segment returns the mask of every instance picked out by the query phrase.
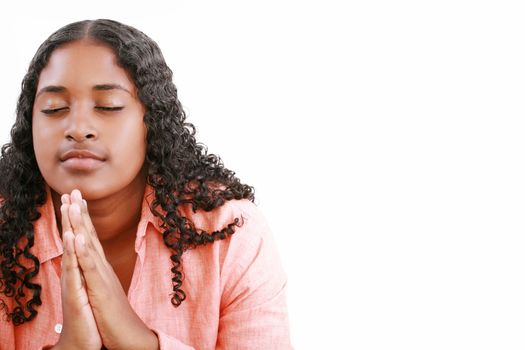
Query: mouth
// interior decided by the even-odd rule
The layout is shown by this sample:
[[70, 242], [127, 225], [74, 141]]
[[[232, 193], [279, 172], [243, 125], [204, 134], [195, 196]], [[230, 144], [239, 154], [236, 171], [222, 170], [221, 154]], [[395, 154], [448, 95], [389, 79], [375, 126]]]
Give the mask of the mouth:
[[105, 162], [103, 161], [91, 158], [81, 158], [73, 157], [61, 162], [66, 169], [73, 171], [91, 171], [96, 169], [100, 167]]
[[75, 172], [83, 172], [92, 171], [97, 169], [101, 167], [105, 161], [103, 157], [97, 154], [87, 150], [71, 150], [66, 152], [60, 157], [61, 163], [66, 169]]

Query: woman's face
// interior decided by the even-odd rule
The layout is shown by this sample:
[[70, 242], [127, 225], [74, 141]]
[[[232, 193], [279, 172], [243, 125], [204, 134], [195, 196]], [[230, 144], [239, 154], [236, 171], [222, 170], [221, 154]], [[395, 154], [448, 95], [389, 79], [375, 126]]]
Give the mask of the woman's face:
[[143, 121], [145, 110], [137, 95], [136, 87], [124, 69], [118, 65], [116, 57], [110, 48], [98, 43], [83, 40], [66, 44], [56, 49], [52, 54], [46, 66], [40, 74], [33, 111], [32, 126], [34, 149], [39, 168], [46, 182], [52, 189], [60, 194], [69, 193], [75, 188], [79, 189], [87, 200], [101, 199], [124, 190], [143, 190], [145, 175], [144, 163], [146, 151], [146, 128]]

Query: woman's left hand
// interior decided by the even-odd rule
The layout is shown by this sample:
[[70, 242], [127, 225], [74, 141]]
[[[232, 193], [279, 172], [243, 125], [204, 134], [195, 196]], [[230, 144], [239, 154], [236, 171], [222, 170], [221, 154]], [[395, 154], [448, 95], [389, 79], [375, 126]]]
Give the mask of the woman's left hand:
[[69, 197], [69, 222], [75, 236], [74, 246], [82, 274], [85, 280], [88, 297], [104, 346], [109, 349], [158, 349], [158, 339], [155, 333], [146, 326], [134, 311], [129, 303], [126, 295], [119, 280], [112, 267], [106, 258], [103, 249], [89, 215], [86, 202], [82, 198], [80, 191], [74, 190]]

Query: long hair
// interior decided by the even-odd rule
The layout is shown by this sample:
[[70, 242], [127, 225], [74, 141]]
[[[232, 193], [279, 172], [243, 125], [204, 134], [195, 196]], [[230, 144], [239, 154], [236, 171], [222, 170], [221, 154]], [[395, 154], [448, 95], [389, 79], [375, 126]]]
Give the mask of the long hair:
[[177, 90], [172, 80], [172, 72], [166, 63], [159, 48], [155, 42], [139, 30], [112, 20], [99, 20], [75, 22], [60, 29], [51, 35], [38, 49], [23, 80], [21, 92], [17, 103], [16, 120], [11, 131], [11, 142], [4, 145], [1, 150], [0, 167], [0, 295], [13, 299], [13, 306], [10, 310], [0, 297], [0, 309], [4, 309], [8, 317], [16, 326], [31, 320], [37, 315], [37, 306], [43, 304], [40, 297], [42, 286], [32, 282], [39, 272], [40, 264], [38, 257], [31, 253], [34, 242], [33, 222], [41, 217], [37, 209], [46, 202], [45, 182], [37, 166], [32, 139], [32, 112], [39, 76], [54, 50], [62, 45], [76, 40], [89, 39], [102, 43], [112, 48], [119, 63], [130, 75], [138, 91], [138, 95], [146, 110], [144, 120], [147, 130], [147, 149], [145, 162], [148, 170], [147, 183], [154, 188], [155, 198], [150, 207], [153, 214], [162, 220], [162, 234], [164, 242], [171, 252], [173, 293], [170, 301], [176, 308], [185, 300], [186, 295], [182, 288], [182, 255], [185, 250], [226, 238], [235, 232], [235, 228], [242, 224], [239, 218], [215, 232], [207, 232], [194, 226], [191, 220], [181, 214], [181, 205], [191, 206], [194, 212], [198, 209], [209, 211], [233, 199], [254, 199], [254, 188], [241, 183], [233, 171], [226, 169], [218, 156], [208, 153], [207, 148], [195, 140], [195, 126], [186, 122], [186, 116], [177, 97]]

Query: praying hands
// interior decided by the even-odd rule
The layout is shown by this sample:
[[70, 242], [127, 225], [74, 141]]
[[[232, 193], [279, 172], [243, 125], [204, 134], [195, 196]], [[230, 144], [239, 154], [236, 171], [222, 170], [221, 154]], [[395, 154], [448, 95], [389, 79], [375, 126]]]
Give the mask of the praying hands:
[[64, 324], [60, 339], [53, 349], [99, 349], [103, 346], [108, 349], [158, 349], [158, 340], [156, 334], [147, 327], [132, 309], [120, 282], [111, 265], [106, 259], [103, 249], [89, 215], [86, 201], [82, 199], [80, 191], [74, 189], [70, 195], [66, 194], [62, 195], [61, 215], [62, 235], [64, 250], [62, 261], [62, 272], [61, 281], [63, 314]]

